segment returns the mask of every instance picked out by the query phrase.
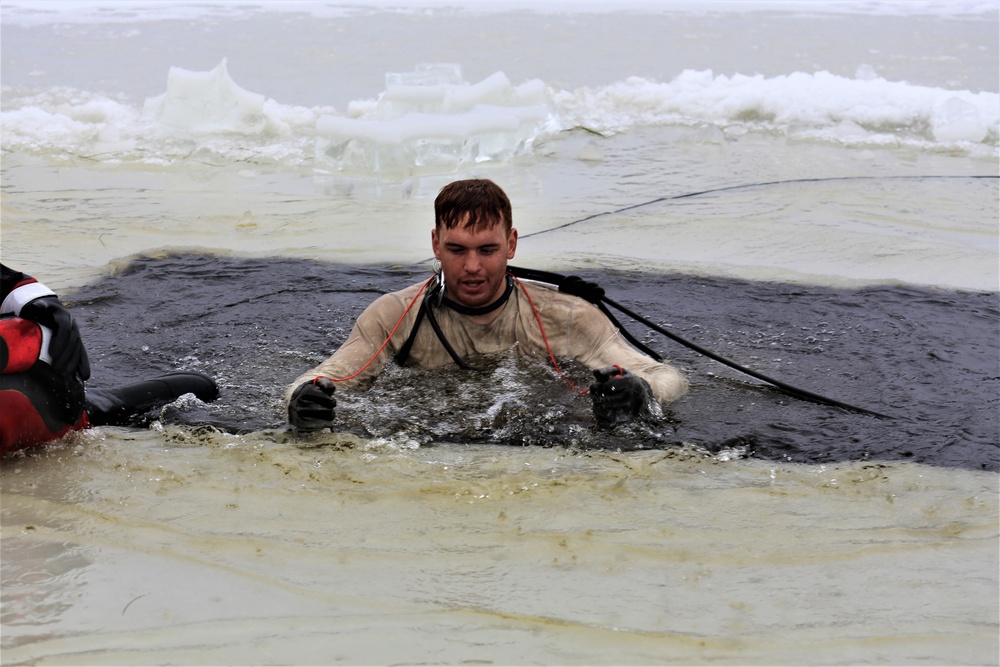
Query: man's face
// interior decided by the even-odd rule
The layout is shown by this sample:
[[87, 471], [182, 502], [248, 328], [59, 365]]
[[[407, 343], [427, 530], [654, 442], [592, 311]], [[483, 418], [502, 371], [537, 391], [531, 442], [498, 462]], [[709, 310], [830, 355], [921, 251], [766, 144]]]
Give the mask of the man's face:
[[503, 224], [498, 224], [486, 230], [472, 231], [461, 223], [450, 229], [443, 227], [432, 230], [432, 245], [435, 256], [441, 263], [445, 278], [447, 297], [464, 306], [475, 308], [490, 304], [501, 296], [505, 288], [505, 277], [508, 260], [514, 257], [517, 240], [517, 230], [512, 228], [508, 235]]

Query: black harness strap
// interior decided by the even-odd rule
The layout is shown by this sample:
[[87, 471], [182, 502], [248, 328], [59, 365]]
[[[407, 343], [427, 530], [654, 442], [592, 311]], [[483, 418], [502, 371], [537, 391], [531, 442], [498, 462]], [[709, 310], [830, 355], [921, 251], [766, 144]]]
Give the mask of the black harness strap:
[[395, 357], [395, 361], [401, 366], [405, 365], [415, 340], [417, 332], [428, 309], [427, 296], [422, 302], [412, 329], [407, 339], [402, 347]]
[[427, 318], [438, 338], [455, 363], [462, 369], [469, 369], [471, 368], [462, 360], [452, 347], [445, 336], [439, 325], [430, 305], [425, 300], [424, 308], [427, 314]]
[[507, 302], [514, 289], [514, 280], [509, 274], [506, 278], [506, 287], [502, 296], [492, 303], [479, 308], [470, 308], [457, 303], [443, 296], [443, 286], [439, 278], [435, 284], [427, 293], [422, 303], [413, 326], [407, 339], [395, 357], [397, 364], [404, 365], [408, 359], [418, 331], [425, 316], [431, 325], [436, 335], [451, 358], [462, 369], [472, 369], [461, 358], [450, 344], [434, 315], [432, 301], [436, 299], [441, 303], [464, 315], [471, 316], [483, 315], [492, 312]]

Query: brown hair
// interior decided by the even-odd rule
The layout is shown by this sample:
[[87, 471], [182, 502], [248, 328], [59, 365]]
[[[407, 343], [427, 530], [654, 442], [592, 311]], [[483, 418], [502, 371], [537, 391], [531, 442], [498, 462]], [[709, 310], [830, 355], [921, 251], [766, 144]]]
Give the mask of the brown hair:
[[498, 224], [503, 224], [508, 233], [512, 226], [512, 211], [510, 201], [502, 189], [490, 180], [484, 179], [470, 179], [452, 182], [442, 189], [435, 200], [435, 225], [439, 230], [442, 226], [448, 229], [456, 227], [468, 215], [464, 226], [473, 231], [489, 229]]

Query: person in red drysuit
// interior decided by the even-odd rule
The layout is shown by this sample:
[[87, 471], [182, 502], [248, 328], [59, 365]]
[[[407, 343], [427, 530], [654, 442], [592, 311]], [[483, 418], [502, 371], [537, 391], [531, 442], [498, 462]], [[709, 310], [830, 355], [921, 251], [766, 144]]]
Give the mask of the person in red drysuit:
[[186, 393], [193, 393], [202, 400], [211, 401], [218, 397], [218, 388], [212, 379], [198, 373], [178, 372], [116, 389], [87, 391], [85, 385], [91, 374], [89, 359], [78, 326], [69, 310], [62, 304], [55, 293], [35, 278], [0, 264], [0, 456], [58, 439], [70, 432], [96, 424], [124, 424], [139, 411], [168, 402]]

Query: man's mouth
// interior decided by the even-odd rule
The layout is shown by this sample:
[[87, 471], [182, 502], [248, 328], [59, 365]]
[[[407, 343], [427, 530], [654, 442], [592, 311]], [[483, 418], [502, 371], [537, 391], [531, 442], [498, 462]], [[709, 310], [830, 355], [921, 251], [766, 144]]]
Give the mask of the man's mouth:
[[471, 292], [475, 292], [481, 290], [485, 286], [486, 282], [485, 280], [470, 280], [462, 280], [460, 283], [465, 290]]

